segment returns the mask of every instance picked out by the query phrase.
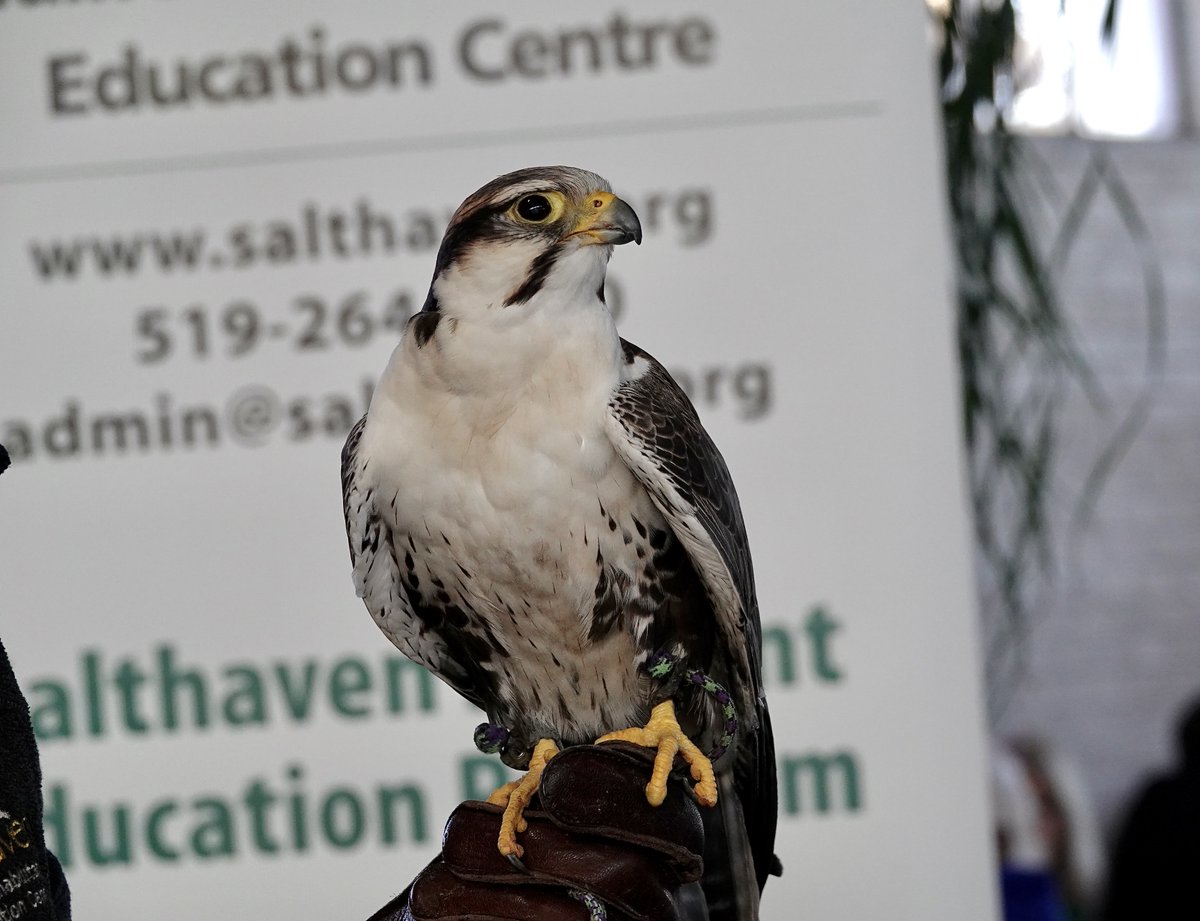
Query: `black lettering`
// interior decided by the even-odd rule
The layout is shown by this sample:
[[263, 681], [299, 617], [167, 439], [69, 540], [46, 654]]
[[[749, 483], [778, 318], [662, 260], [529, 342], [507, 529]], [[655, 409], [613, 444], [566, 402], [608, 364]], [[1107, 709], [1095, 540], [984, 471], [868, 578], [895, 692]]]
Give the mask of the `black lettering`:
[[[149, 59], [135, 44], [123, 45], [116, 59], [93, 66], [84, 52], [53, 55], [47, 61], [48, 106], [53, 115], [87, 114], [96, 110], [111, 112], [184, 107], [198, 101], [221, 105], [234, 101], [250, 103], [274, 98], [278, 93], [299, 98], [323, 93], [329, 88], [360, 94], [385, 85], [394, 89], [408, 84], [429, 85], [433, 79], [433, 56], [429, 45], [419, 41], [377, 44], [354, 42], [327, 50], [324, 29], [316, 27], [304, 39], [284, 38], [274, 49], [225, 54], [219, 52], [195, 58]], [[500, 21], [479, 24], [465, 36], [468, 59], [473, 36], [502, 27]], [[503, 77], [503, 67], [493, 73], [479, 67], [476, 76], [494, 80]]]
[[119, 110], [137, 107], [138, 101], [136, 71], [138, 60], [136, 47], [131, 45], [126, 47], [123, 64], [101, 69], [96, 79], [95, 96], [101, 106], [109, 110]]
[[265, 251], [265, 255], [268, 262], [275, 263], [287, 263], [295, 260], [298, 250], [298, 244], [295, 231], [291, 224], [280, 221], [268, 224]]
[[[100, 454], [107, 450], [106, 441], [119, 452], [125, 452], [130, 445], [130, 433], [133, 432], [135, 446], [144, 452], [149, 446], [149, 434], [146, 420], [140, 413], [131, 412], [124, 415], [116, 414], [96, 415], [92, 421], [92, 448], [95, 453]], [[105, 435], [106, 431], [111, 434], [111, 441]]]
[[680, 60], [688, 64], [697, 65], [706, 65], [713, 62], [713, 48], [715, 33], [710, 23], [702, 19], [695, 18], [684, 20], [675, 31], [675, 47]]
[[29, 426], [16, 422], [10, 422], [6, 424], [0, 444], [5, 445], [11, 460], [16, 461], [27, 460], [32, 456], [34, 448], [33, 434]]
[[234, 265], [239, 268], [252, 264], [255, 260], [255, 249], [251, 239], [252, 235], [252, 227], [248, 224], [239, 224], [231, 228], [228, 235], [229, 246], [233, 253]]
[[373, 242], [377, 237], [381, 242], [383, 252], [392, 252], [396, 242], [395, 226], [393, 221], [388, 215], [373, 211], [368, 200], [362, 199], [356, 203], [356, 211], [358, 234], [358, 250], [364, 254], [373, 252]]
[[345, 238], [345, 215], [337, 211], [330, 211], [327, 218], [328, 235], [332, 251], [338, 256], [343, 258], [350, 255]]
[[[216, 445], [219, 439], [218, 428], [218, 422], [216, 414], [210, 407], [197, 406], [184, 409], [182, 413], [182, 436], [184, 445], [191, 447], [201, 442], [210, 445]], [[203, 428], [199, 435], [197, 430]]]
[[440, 222], [436, 221], [428, 214], [419, 213], [414, 214], [405, 237], [407, 246], [414, 251], [431, 251], [437, 246], [440, 240], [442, 230], [448, 222], [447, 218]]
[[741, 417], [748, 420], [758, 419], [764, 416], [771, 408], [773, 401], [771, 370], [766, 364], [748, 364], [737, 370], [733, 385], [734, 392], [739, 400]]
[[78, 455], [81, 446], [78, 403], [72, 400], [65, 405], [63, 414], [47, 423], [43, 431], [43, 439], [47, 453], [55, 457], [68, 457]]
[[320, 93], [325, 91], [327, 83], [327, 76], [325, 66], [324, 37], [324, 30], [318, 27], [311, 30], [310, 36], [314, 50], [309, 54], [309, 59], [312, 65], [314, 79], [313, 84], [313, 91]]
[[323, 430], [325, 435], [332, 437], [348, 432], [361, 414], [352, 406], [348, 400], [331, 395], [326, 401], [323, 414]]
[[82, 114], [87, 112], [87, 106], [82, 102], [70, 100], [66, 96], [69, 91], [83, 87], [83, 80], [74, 75], [68, 76], [66, 70], [82, 64], [86, 59], [82, 53], [53, 57], [49, 61], [49, 77], [51, 109], [54, 114]]
[[388, 46], [388, 81], [393, 86], [400, 86], [405, 84], [402, 70], [402, 66], [405, 60], [413, 60], [417, 67], [417, 81], [422, 85], [428, 85], [432, 80], [432, 59], [428, 48], [418, 42]]
[[666, 195], [662, 193], [651, 193], [644, 201], [638, 212], [643, 225], [648, 232], [657, 232], [660, 228], [661, 210], [666, 201]]
[[681, 193], [676, 202], [675, 215], [683, 231], [681, 243], [686, 246], [692, 246], [705, 242], [710, 238], [712, 229], [712, 199], [708, 189], [690, 189]]
[[170, 449], [174, 440], [171, 397], [168, 393], [161, 392], [156, 395], [155, 401], [157, 411], [158, 433], [159, 445], [161, 449]]
[[374, 55], [369, 48], [362, 45], [353, 45], [340, 50], [335, 65], [335, 73], [340, 84], [348, 90], [358, 92], [370, 89], [378, 77], [378, 66]]
[[200, 69], [198, 77], [198, 85], [201, 95], [214, 102], [221, 103], [228, 100], [228, 94], [219, 92], [210, 84], [210, 79], [214, 71], [225, 66], [226, 60], [218, 55], [206, 61]]
[[516, 36], [511, 45], [511, 62], [514, 70], [524, 76], [531, 77], [542, 77], [546, 75], [546, 68], [545, 64], [547, 45], [543, 37], [534, 32], [525, 32]]
[[316, 204], [306, 204], [303, 213], [304, 234], [306, 244], [305, 248], [308, 255], [312, 258], [318, 258], [320, 251], [320, 239], [319, 214]]
[[485, 81], [497, 81], [502, 79], [504, 75], [503, 69], [492, 67], [485, 67], [478, 56], [477, 45], [481, 37], [488, 33], [498, 32], [504, 24], [498, 20], [484, 20], [470, 26], [463, 34], [458, 46], [459, 58], [465, 70], [472, 76]]
[[166, 80], [158, 66], [151, 66], [148, 71], [148, 86], [150, 98], [160, 106], [170, 106], [178, 104], [187, 104], [190, 100], [190, 89], [187, 69], [183, 62], [179, 62], [175, 67], [176, 80], [173, 93], [161, 85]]
[[287, 38], [280, 47], [279, 58], [284, 70], [285, 82], [291, 94], [299, 96], [306, 95], [307, 91], [300, 83], [297, 72], [301, 57], [301, 50], [293, 40]]
[[230, 94], [234, 98], [246, 101], [268, 98], [272, 95], [271, 62], [267, 59], [257, 55], [245, 55], [241, 58], [239, 71]]
[[587, 62], [587, 66], [593, 73], [602, 70], [602, 56], [600, 38], [594, 33], [587, 30], [572, 31], [561, 34], [559, 41], [559, 64], [561, 73], [569, 73], [579, 69], [577, 55], [571, 50], [578, 46], [582, 46], [581, 50]]
[[638, 64], [631, 56], [627, 43], [630, 39], [630, 28], [628, 24], [620, 13], [615, 13], [609, 24], [609, 33], [613, 42], [616, 62], [621, 69], [632, 69]]
[[291, 402], [288, 409], [288, 414], [291, 421], [289, 432], [289, 439], [296, 441], [307, 440], [313, 436], [315, 427], [311, 412], [311, 405], [308, 400], [298, 399]]

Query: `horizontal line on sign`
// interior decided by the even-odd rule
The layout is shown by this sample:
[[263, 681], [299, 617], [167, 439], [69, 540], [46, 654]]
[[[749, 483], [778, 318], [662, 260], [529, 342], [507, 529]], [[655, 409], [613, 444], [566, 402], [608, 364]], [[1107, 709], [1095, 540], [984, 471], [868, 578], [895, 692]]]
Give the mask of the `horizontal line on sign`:
[[866, 100], [720, 113], [654, 117], [606, 122], [520, 128], [519, 139], [512, 128], [414, 137], [379, 139], [194, 155], [185, 155], [0, 170], [0, 185], [222, 169], [293, 162], [331, 160], [409, 152], [449, 150], [493, 144], [506, 144], [605, 136], [629, 136], [701, 130], [715, 128], [760, 126], [798, 122], [874, 117], [882, 114], [885, 106], [879, 101]]

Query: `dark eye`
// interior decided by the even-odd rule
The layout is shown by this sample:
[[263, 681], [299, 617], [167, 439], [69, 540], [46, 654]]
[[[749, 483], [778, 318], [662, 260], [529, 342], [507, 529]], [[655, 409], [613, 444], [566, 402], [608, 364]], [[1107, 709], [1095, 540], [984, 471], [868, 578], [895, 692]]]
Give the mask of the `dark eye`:
[[525, 220], [532, 222], [541, 222], [548, 218], [552, 211], [551, 203], [545, 196], [538, 194], [532, 194], [524, 197], [517, 203], [516, 210], [518, 215]]

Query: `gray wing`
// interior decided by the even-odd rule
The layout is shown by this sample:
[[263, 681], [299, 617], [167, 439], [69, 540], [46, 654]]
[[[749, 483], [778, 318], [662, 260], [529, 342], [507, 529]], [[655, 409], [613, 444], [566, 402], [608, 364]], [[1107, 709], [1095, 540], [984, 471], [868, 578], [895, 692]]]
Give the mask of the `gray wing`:
[[725, 461], [702, 425], [688, 397], [661, 364], [639, 348], [622, 339], [625, 364], [623, 380], [609, 402], [608, 434], [619, 454], [649, 494], [688, 553], [703, 584], [735, 672], [731, 691], [745, 731], [740, 730], [732, 778], [722, 773], [722, 791], [733, 785], [741, 810], [732, 807], [731, 798], [723, 792], [720, 811], [704, 810], [707, 842], [705, 892], [711, 906], [724, 906], [722, 917], [758, 917], [755, 884], [760, 892], [768, 875], [780, 871], [773, 850], [776, 829], [777, 801], [774, 743], [761, 675], [761, 631], [752, 564], [739, 501]]
[[712, 605], [719, 631], [736, 669], [737, 688], [732, 688], [743, 716], [754, 728], [763, 696], [761, 673], [761, 631], [752, 565], [740, 505], [730, 474], [721, 454], [702, 425], [688, 397], [661, 364], [641, 349], [622, 339], [626, 376], [610, 400], [607, 432], [618, 453], [650, 495], [689, 554]]
[[370, 458], [360, 450], [366, 420], [365, 416], [351, 429], [341, 453], [341, 475], [344, 515], [356, 592], [363, 600], [376, 623], [400, 651], [425, 667], [476, 706], [486, 709], [481, 682], [483, 676], [473, 661], [455, 656], [456, 649], [462, 656], [471, 652], [469, 644], [459, 642], [453, 650], [439, 632], [424, 625], [442, 617], [440, 612], [433, 614], [419, 592], [404, 579], [398, 559], [395, 538], [369, 474]]

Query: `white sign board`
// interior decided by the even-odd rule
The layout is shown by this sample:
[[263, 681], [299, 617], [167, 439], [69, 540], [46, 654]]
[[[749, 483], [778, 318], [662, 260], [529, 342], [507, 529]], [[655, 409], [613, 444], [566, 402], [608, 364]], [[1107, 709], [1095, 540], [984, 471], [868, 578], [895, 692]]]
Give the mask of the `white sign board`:
[[738, 481], [756, 562], [781, 781], [779, 853], [787, 871], [765, 893], [764, 918], [989, 919], [994, 911], [972, 593], [959, 458], [952, 318], [930, 56], [919, 6], [889, 2], [529, 4], [99, 0], [89, 3], [0, 1], [0, 436], [16, 462], [0, 483], [0, 628], [32, 706], [44, 758], [49, 841], [66, 864], [80, 918], [366, 917], [431, 857], [451, 807], [498, 782], [496, 763], [471, 748], [478, 713], [395, 654], [353, 594], [340, 513], [338, 453], [409, 313], [423, 301], [443, 223], [456, 203], [491, 177], [521, 166], [565, 162], [604, 174], [641, 215], [646, 241], [615, 253], [608, 294], [623, 333], [661, 359], [689, 390]]

